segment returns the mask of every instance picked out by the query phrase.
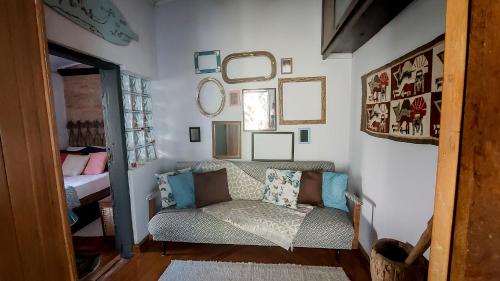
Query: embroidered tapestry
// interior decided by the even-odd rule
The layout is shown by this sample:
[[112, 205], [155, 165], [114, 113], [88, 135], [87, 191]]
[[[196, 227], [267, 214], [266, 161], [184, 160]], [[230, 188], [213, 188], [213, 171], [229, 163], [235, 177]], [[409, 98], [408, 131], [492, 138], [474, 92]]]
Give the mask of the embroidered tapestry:
[[388, 64], [362, 76], [362, 107], [361, 130], [375, 137], [388, 138], [396, 141], [427, 144], [438, 144], [440, 125], [440, 117], [442, 94], [444, 49], [444, 34], [431, 42], [403, 56]]

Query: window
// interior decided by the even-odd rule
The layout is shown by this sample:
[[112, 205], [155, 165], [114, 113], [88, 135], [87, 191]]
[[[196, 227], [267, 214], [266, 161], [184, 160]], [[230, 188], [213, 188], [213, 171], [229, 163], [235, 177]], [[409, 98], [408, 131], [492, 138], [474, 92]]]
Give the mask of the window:
[[128, 155], [128, 164], [130, 170], [149, 161], [157, 159], [154, 135], [153, 136], [152, 115], [151, 83], [148, 79], [141, 78], [134, 74], [126, 72], [121, 72], [121, 83], [124, 107], [124, 115], [126, 135], [126, 140]]

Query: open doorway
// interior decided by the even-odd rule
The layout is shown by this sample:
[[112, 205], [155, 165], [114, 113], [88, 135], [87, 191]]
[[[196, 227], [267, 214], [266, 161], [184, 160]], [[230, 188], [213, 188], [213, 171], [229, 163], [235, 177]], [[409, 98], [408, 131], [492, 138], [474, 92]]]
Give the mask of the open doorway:
[[119, 66], [49, 42], [49, 62], [51, 70], [55, 118], [58, 130], [58, 141], [61, 159], [69, 221], [71, 228], [78, 278], [85, 280], [92, 280], [101, 275], [122, 257], [127, 258], [131, 256], [132, 240], [132, 233], [127, 173], [127, 159], [124, 141], [123, 110], [120, 88], [120, 73]]

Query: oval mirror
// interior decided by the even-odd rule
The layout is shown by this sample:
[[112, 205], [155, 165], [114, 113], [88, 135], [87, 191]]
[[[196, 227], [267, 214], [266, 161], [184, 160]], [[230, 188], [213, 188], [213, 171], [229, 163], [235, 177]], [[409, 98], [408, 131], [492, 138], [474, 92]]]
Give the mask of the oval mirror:
[[224, 107], [225, 103], [225, 92], [223, 87], [221, 83], [216, 79], [211, 77], [207, 77], [200, 81], [197, 88], [196, 101], [198, 107], [201, 113], [206, 116], [211, 117], [216, 116], [221, 113]]

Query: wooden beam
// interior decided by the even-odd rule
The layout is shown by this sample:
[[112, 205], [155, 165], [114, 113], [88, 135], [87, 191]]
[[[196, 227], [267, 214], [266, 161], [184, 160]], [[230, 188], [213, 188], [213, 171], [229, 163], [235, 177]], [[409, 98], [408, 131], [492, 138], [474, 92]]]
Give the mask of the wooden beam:
[[441, 124], [438, 153], [438, 161], [435, 198], [433, 228], [429, 268], [429, 281], [443, 281], [448, 279], [449, 260], [451, 244], [454, 208], [459, 156], [464, 88], [467, 53], [469, 0], [447, 0], [444, 72], [444, 79], [442, 101]]
[[92, 67], [88, 68], [74, 68], [58, 69], [57, 72], [62, 76], [72, 76], [91, 75], [95, 75], [100, 73], [98, 68]]

